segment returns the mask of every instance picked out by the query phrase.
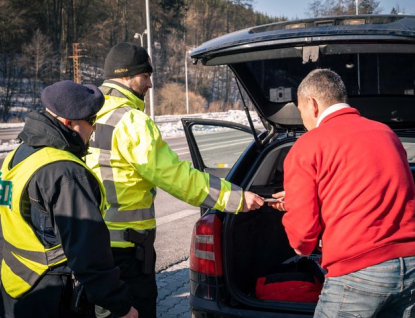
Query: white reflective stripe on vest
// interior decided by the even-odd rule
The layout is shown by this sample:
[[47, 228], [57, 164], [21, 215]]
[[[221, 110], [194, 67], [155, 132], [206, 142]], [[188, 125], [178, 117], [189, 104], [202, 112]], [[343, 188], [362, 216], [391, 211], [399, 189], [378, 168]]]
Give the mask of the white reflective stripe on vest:
[[[118, 241], [120, 242], [125, 241], [124, 236], [124, 230], [109, 230], [110, 234], [111, 241]], [[144, 234], [146, 230], [134, 230], [137, 232], [141, 234]]]
[[3, 249], [3, 259], [5, 263], [10, 269], [13, 273], [19, 277], [31, 286], [33, 286], [41, 276], [37, 273], [31, 269], [25, 266], [14, 257], [10, 250]]
[[22, 263], [18, 261], [12, 253], [14, 253], [30, 260], [44, 265], [48, 265], [53, 264], [66, 259], [66, 257], [61, 246], [51, 250], [46, 251], [46, 254], [41, 252], [23, 250], [17, 248], [5, 241], [3, 251], [3, 258], [6, 264], [9, 266], [13, 273], [20, 277], [30, 285], [33, 286], [41, 276], [37, 273], [26, 266]]
[[154, 204], [150, 208], [131, 210], [119, 210], [118, 207], [111, 206], [106, 212], [105, 221], [112, 222], [126, 222], [141, 221], [145, 220], [154, 219], [155, 217]]
[[111, 146], [112, 134], [114, 127], [121, 119], [124, 114], [129, 111], [129, 108], [119, 108], [114, 111], [108, 119], [104, 125], [98, 124], [98, 128], [102, 129], [95, 132], [97, 142], [101, 143], [103, 142], [108, 144], [106, 145], [97, 145], [97, 148], [100, 148], [99, 162], [101, 175], [106, 191], [107, 201], [113, 203], [118, 203], [117, 193], [115, 187], [113, 171], [110, 162], [110, 152]]
[[53, 264], [61, 260], [65, 259], [65, 255], [63, 249], [60, 245], [44, 252], [36, 251], [31, 251], [18, 248], [12, 245], [6, 241], [4, 241], [4, 245], [3, 249], [8, 252], [16, 254], [33, 261], [44, 265], [48, 265]]

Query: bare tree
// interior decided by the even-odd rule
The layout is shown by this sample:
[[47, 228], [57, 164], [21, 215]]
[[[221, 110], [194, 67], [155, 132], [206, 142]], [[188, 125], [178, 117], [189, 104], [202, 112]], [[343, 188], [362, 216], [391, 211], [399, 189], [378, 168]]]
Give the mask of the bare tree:
[[[308, 4], [308, 8], [307, 15], [313, 17], [324, 16], [347, 15], [352, 15], [356, 14], [356, 0], [313, 0]], [[359, 0], [358, 5], [358, 14], [377, 14], [382, 10], [379, 6], [380, 1], [374, 0]]]
[[20, 64], [25, 71], [31, 87], [32, 104], [37, 105], [40, 94], [40, 89], [45, 82], [49, 85], [48, 77], [56, 67], [58, 58], [54, 52], [52, 43], [48, 37], [42, 34], [38, 28], [34, 34], [30, 43], [22, 45], [22, 57]]
[[391, 9], [390, 14], [398, 15], [399, 14], [405, 14], [405, 8], [400, 7], [400, 6], [401, 5], [397, 4]]
[[22, 27], [24, 24], [24, 19], [22, 19], [23, 10], [16, 12], [12, 7], [8, 1], [0, 1], [0, 111], [2, 121], [7, 121], [12, 103], [12, 99], [18, 88], [18, 84], [21, 80], [19, 76], [19, 69], [17, 65], [17, 53], [19, 49], [19, 40], [24, 33], [24, 29]]
[[379, 14], [381, 11], [381, 7], [379, 7], [380, 1], [372, 0], [362, 0], [360, 1], [359, 2], [359, 14]]

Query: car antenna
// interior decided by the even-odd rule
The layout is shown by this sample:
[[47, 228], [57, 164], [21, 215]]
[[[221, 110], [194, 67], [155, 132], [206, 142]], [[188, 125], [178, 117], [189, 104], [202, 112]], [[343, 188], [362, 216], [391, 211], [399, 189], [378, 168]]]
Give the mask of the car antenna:
[[248, 108], [245, 102], [244, 95], [243, 97], [242, 91], [240, 86], [239, 81], [236, 77], [235, 79], [236, 79], [237, 86], [240, 93], [241, 98], [243, 103], [244, 109], [247, 116], [248, 122], [251, 129], [252, 130], [255, 142], [259, 149], [262, 149], [262, 144], [258, 137], [257, 132], [253, 124], [251, 116]]

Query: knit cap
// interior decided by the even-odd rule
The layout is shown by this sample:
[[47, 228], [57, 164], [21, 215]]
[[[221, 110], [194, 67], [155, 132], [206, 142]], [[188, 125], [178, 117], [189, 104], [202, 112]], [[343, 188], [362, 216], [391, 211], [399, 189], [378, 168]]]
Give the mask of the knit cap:
[[89, 118], [93, 116], [101, 109], [104, 104], [105, 99], [102, 93], [95, 85], [89, 84], [84, 85], [78, 84], [70, 80], [57, 82], [47, 87], [42, 91], [41, 99], [45, 107], [52, 111], [55, 114], [60, 117], [73, 120], [80, 120]]
[[133, 43], [123, 42], [112, 47], [105, 60], [104, 69], [104, 78], [107, 79], [117, 78], [136, 75], [141, 73], [154, 72], [151, 64], [151, 60], [147, 52], [144, 48]]

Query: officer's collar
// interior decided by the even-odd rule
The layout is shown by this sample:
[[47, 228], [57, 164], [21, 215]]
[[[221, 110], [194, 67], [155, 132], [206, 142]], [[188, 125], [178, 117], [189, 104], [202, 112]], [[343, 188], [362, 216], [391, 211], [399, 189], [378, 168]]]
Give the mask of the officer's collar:
[[138, 108], [142, 111], [144, 111], [145, 107], [145, 103], [143, 99], [139, 98], [131, 89], [124, 85], [116, 81], [106, 80], [102, 85], [101, 87], [109, 88], [110, 89], [107, 93], [104, 88], [104, 90], [102, 90], [105, 96], [106, 95], [120, 97], [125, 98], [129, 100]]
[[[103, 84], [105, 87], [105, 84], [114, 84], [128, 91], [141, 100], [144, 101], [144, 97], [141, 95], [139, 95], [130, 88], [119, 82], [114, 80], [105, 80]], [[127, 96], [126, 96], [127, 98], [129, 97]]]

